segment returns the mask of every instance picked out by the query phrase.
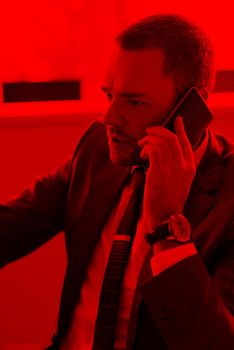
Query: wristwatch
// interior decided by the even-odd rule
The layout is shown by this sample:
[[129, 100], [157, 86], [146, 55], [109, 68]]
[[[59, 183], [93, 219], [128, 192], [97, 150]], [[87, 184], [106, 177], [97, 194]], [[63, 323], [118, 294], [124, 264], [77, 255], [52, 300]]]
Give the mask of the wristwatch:
[[151, 245], [161, 240], [166, 240], [164, 239], [173, 240], [182, 243], [186, 243], [190, 241], [191, 235], [191, 227], [189, 222], [187, 218], [181, 214], [174, 214], [170, 216], [170, 218], [166, 221], [165, 221], [158, 225], [150, 232], [145, 235], [145, 239], [148, 244]]

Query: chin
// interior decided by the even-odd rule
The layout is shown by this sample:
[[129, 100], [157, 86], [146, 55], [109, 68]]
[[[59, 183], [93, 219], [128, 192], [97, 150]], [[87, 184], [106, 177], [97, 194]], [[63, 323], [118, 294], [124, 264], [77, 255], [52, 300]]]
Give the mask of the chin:
[[114, 164], [122, 166], [131, 166], [138, 165], [142, 164], [142, 160], [139, 155], [140, 151], [139, 147], [128, 143], [119, 143], [111, 142], [110, 140], [109, 145], [110, 159]]
[[138, 152], [135, 152], [137, 151], [131, 149], [125, 150], [126, 151], [116, 149], [111, 147], [110, 150], [110, 158], [113, 163], [117, 165], [124, 166], [129, 166], [140, 165], [142, 164], [142, 160], [139, 156]]

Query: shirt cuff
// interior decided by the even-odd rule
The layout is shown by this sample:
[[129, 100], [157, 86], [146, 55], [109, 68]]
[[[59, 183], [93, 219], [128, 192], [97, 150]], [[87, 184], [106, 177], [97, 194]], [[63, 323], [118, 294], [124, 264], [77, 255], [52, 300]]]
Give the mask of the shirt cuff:
[[182, 260], [186, 259], [186, 258], [191, 256], [197, 254], [197, 250], [194, 244], [195, 243], [187, 243], [170, 249], [159, 252], [151, 258], [151, 268], [153, 276], [155, 276], [159, 274], [165, 270], [171, 267], [175, 264]]

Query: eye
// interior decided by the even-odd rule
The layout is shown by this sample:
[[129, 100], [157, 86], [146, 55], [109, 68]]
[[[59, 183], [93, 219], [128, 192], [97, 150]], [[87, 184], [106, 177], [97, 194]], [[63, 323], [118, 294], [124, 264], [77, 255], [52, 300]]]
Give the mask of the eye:
[[112, 94], [108, 92], [107, 94], [106, 92], [106, 96], [108, 100], [108, 101], [112, 101], [113, 99], [113, 95]]
[[134, 106], [139, 106], [143, 104], [143, 102], [139, 100], [131, 98], [128, 100], [128, 103]]

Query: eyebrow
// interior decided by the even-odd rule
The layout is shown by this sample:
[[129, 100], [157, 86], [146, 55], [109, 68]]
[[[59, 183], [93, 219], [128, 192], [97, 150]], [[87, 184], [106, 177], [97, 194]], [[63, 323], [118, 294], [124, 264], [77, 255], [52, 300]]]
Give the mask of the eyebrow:
[[[147, 95], [143, 93], [135, 92], [122, 92], [121, 91], [120, 96], [125, 97], [147, 97]], [[108, 87], [104, 86], [102, 86], [101, 89], [103, 91], [106, 93], [110, 92], [110, 89]]]

